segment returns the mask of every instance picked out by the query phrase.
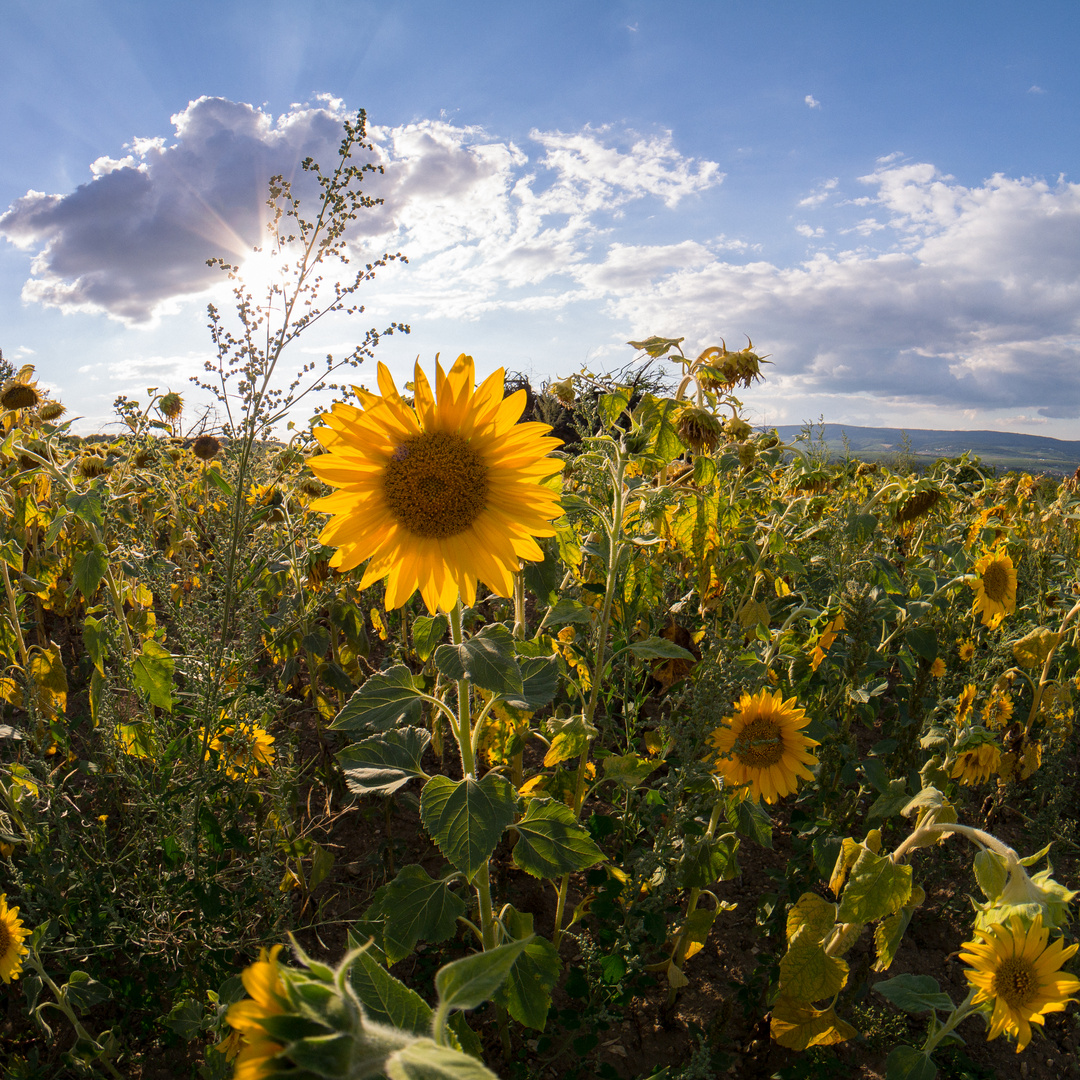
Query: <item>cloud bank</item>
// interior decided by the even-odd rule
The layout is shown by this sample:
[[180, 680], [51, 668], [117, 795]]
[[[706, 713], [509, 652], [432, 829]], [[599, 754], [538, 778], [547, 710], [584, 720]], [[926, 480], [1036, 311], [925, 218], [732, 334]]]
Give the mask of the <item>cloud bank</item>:
[[[509, 319], [514, 312], [593, 312], [606, 342], [661, 332], [704, 344], [747, 332], [778, 361], [766, 386], [778, 400], [819, 396], [876, 398], [880, 410], [913, 404], [957, 410], [1026, 409], [1047, 418], [1080, 418], [1080, 185], [998, 175], [968, 187], [929, 164], [888, 155], [867, 176], [821, 180], [790, 208], [791, 228], [808, 246], [798, 264], [768, 259], [767, 246], [743, 236], [712, 194], [725, 178], [719, 163], [682, 156], [669, 133], [642, 135], [601, 127], [572, 132], [534, 130], [517, 143], [471, 127], [434, 120], [371, 130], [375, 161], [385, 170], [366, 186], [385, 202], [361, 217], [351, 241], [357, 252], [405, 251], [411, 266], [385, 275], [378, 286], [400, 318]], [[33, 256], [25, 301], [145, 324], [218, 280], [204, 264], [210, 254], [239, 259], [259, 240], [267, 178], [276, 172], [304, 182], [297, 164], [308, 154], [327, 165], [335, 158], [345, 111], [340, 101], [325, 99], [274, 118], [258, 108], [204, 97], [173, 117], [174, 137], [132, 140], [123, 157], [93, 162], [90, 181], [68, 194], [27, 193], [0, 216], [0, 235]]]

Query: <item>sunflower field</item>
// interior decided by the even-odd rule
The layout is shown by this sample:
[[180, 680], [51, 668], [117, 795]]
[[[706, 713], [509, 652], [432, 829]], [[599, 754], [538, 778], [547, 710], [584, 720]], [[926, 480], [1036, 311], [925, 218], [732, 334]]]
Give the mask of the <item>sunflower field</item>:
[[[318, 381], [338, 398], [308, 426], [283, 422], [309, 383], [275, 381], [287, 345], [323, 314], [356, 312], [350, 296], [394, 255], [385, 255], [320, 304], [318, 268], [343, 257], [347, 223], [367, 207], [350, 154], [364, 146], [363, 116], [347, 130], [337, 170], [322, 175], [323, 211], [305, 220], [285, 181], [271, 185], [271, 243], [303, 251], [265, 301], [249, 295], [235, 266], [236, 323], [210, 309], [218, 360], [200, 385], [217, 395], [219, 421], [187, 424], [185, 399], [173, 390], [116, 402], [121, 435], [79, 439], [26, 367], [0, 387], [0, 971], [5, 1001], [0, 1066], [5, 1077], [471, 1080], [705, 1080], [712, 1077], [1059, 1077], [1080, 1075], [1075, 935], [1080, 808], [1074, 698], [1080, 688], [1080, 492], [1075, 478], [996, 474], [968, 456], [926, 469], [830, 458], [811, 426], [791, 445], [747, 423], [743, 404], [780, 356], [660, 336], [630, 343], [620, 372], [581, 372], [537, 388], [500, 370], [479, 382], [472, 357], [422, 363], [400, 388], [382, 363], [359, 370], [377, 389]], [[347, 362], [372, 365], [380, 338], [408, 327], [369, 332]]]

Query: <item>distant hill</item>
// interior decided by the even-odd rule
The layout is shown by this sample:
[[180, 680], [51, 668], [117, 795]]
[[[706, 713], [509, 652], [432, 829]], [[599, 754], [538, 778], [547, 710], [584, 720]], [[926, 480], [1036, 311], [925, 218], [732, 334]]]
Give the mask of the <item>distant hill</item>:
[[[978, 456], [984, 464], [994, 465], [1001, 471], [1011, 470], [1034, 473], [1070, 474], [1080, 467], [1080, 441], [1068, 441], [1033, 435], [992, 431], [952, 431], [853, 426], [841, 424], [814, 424], [812, 430], [814, 440], [823, 438], [832, 457], [843, 457], [846, 451], [862, 460], [889, 462], [906, 455], [914, 456], [917, 465], [927, 465], [943, 457], [958, 457], [966, 451]], [[785, 425], [776, 429], [784, 442], [791, 442], [805, 430], [805, 426]]]

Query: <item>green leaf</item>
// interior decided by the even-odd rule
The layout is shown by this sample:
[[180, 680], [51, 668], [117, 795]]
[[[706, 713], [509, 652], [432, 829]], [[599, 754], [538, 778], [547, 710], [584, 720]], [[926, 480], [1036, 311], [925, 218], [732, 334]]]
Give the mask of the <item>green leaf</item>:
[[977, 882], [988, 900], [997, 900], [1005, 886], [1009, 876], [1008, 865], [1004, 857], [988, 849], [981, 849], [974, 858], [974, 870]]
[[508, 782], [496, 773], [488, 773], [479, 782], [471, 777], [458, 782], [443, 776], [435, 776], [425, 785], [421, 797], [421, 819], [446, 858], [471, 881], [487, 861], [505, 829], [513, 820], [516, 808], [516, 797]]
[[524, 582], [527, 590], [535, 596], [540, 603], [545, 605], [555, 603], [558, 598], [558, 588], [564, 572], [561, 562], [553, 551], [546, 550], [543, 562], [526, 562], [524, 569]]
[[471, 955], [441, 967], [436, 975], [435, 984], [440, 1003], [450, 1009], [473, 1009], [490, 999], [506, 979], [519, 956], [533, 939], [526, 938], [484, 952]]
[[929, 1055], [908, 1045], [899, 1045], [890, 1052], [886, 1061], [886, 1080], [934, 1080], [937, 1074], [937, 1068]]
[[735, 834], [728, 832], [716, 838], [703, 837], [695, 841], [688, 841], [679, 865], [679, 883], [684, 888], [707, 889], [719, 880], [730, 880], [737, 872], [736, 852], [739, 845], [739, 839]]
[[433, 880], [420, 865], [411, 865], [403, 868], [393, 880], [380, 890], [379, 900], [366, 913], [367, 918], [381, 918], [383, 922], [383, 947], [389, 966], [410, 954], [419, 940], [438, 942], [453, 936], [456, 931], [458, 917], [465, 913], [466, 905], [450, 888], [446, 880]]
[[634, 790], [639, 787], [649, 775], [659, 767], [660, 762], [647, 760], [633, 753], [625, 755], [609, 755], [603, 759], [604, 779], [613, 780], [628, 790]]
[[475, 1058], [446, 1046], [442, 1046], [427, 1038], [414, 1041], [388, 1058], [385, 1065], [385, 1072], [389, 1080], [498, 1080], [497, 1076]]
[[63, 989], [65, 995], [77, 1012], [82, 1012], [111, 999], [112, 993], [109, 988], [91, 977], [88, 973], [78, 970], [71, 973]]
[[521, 1023], [540, 1031], [544, 1030], [551, 1001], [551, 995], [563, 968], [558, 953], [550, 941], [534, 935], [532, 914], [520, 912], [508, 905], [503, 920], [514, 940], [530, 939], [525, 949], [517, 958], [504, 985], [493, 994], [496, 1003], [507, 1008], [511, 1015]]
[[551, 702], [558, 690], [560, 677], [557, 656], [548, 657], [529, 657], [519, 660], [523, 687], [521, 693], [507, 697], [506, 702], [510, 707], [531, 712], [535, 712]]
[[749, 799], [742, 799], [734, 806], [734, 813], [729, 812], [729, 821], [739, 833], [753, 840], [761, 846], [768, 849], [772, 849], [772, 821], [767, 812], [761, 805]]
[[789, 942], [795, 941], [796, 936], [820, 943], [836, 924], [836, 906], [815, 893], [803, 893], [795, 905], [789, 910], [786, 921], [786, 935]]
[[525, 815], [514, 827], [520, 836], [513, 850], [513, 862], [534, 877], [556, 879], [567, 873], [583, 870], [603, 860], [604, 856], [587, 831], [578, 825], [574, 814], [565, 804], [548, 799], [534, 799], [529, 801]]
[[578, 600], [570, 598], [562, 598], [548, 611], [543, 620], [541, 626], [561, 626], [573, 623], [582, 624], [589, 624], [595, 619], [597, 614], [596, 609]]
[[216, 467], [211, 467], [204, 470], [203, 474], [209, 482], [219, 489], [230, 500], [233, 496], [233, 490], [224, 477]]
[[670, 349], [680, 344], [685, 339], [681, 337], [672, 339], [654, 335], [641, 341], [630, 341], [626, 343], [634, 349], [645, 352], [654, 359], [662, 356]]
[[413, 626], [413, 647], [420, 659], [426, 662], [445, 636], [448, 629], [448, 621], [446, 616], [440, 613], [434, 616], [418, 616], [415, 620]]
[[439, 671], [448, 678], [456, 680], [467, 678], [477, 686], [498, 694], [519, 694], [523, 692], [522, 675], [515, 657], [513, 636], [504, 624], [495, 623], [484, 626], [476, 635], [459, 645], [442, 645], [435, 651], [434, 662]]
[[66, 507], [77, 517], [85, 523], [101, 530], [104, 526], [104, 515], [102, 497], [98, 490], [92, 488], [83, 492], [72, 492], [67, 495], [65, 502]]
[[201, 1032], [205, 1013], [203, 1006], [193, 998], [185, 998], [175, 1004], [168, 1014], [164, 1022], [167, 1027], [186, 1041], [193, 1039]]
[[688, 660], [696, 664], [697, 658], [691, 652], [674, 643], [663, 638], [654, 636], [639, 642], [632, 642], [625, 649], [641, 660], [659, 659]]
[[95, 667], [100, 674], [104, 675], [104, 662], [108, 638], [103, 621], [87, 614], [83, 620], [83, 634], [84, 646]]
[[912, 888], [912, 869], [910, 865], [895, 865], [887, 858], [876, 855], [862, 847], [843, 892], [837, 917], [838, 921], [864, 924], [887, 916], [898, 910], [909, 900]]
[[152, 638], [143, 643], [142, 650], [133, 663], [133, 683], [147, 696], [151, 703], [171, 712], [173, 702], [172, 691], [172, 684], [175, 662], [170, 652]]
[[955, 1006], [948, 994], [942, 992], [937, 981], [932, 976], [904, 974], [874, 985], [873, 989], [879, 993], [893, 1004], [911, 1014], [917, 1014], [930, 1011], [951, 1012]]
[[415, 724], [422, 716], [423, 702], [419, 695], [422, 691], [422, 680], [403, 665], [397, 665], [384, 672], [371, 676], [352, 696], [330, 726], [351, 732], [372, 731], [383, 731], [405, 724]]
[[105, 575], [108, 568], [108, 559], [107, 550], [104, 545], [99, 543], [76, 557], [73, 564], [73, 584], [86, 601], [91, 599]]
[[872, 803], [867, 814], [867, 821], [889, 818], [898, 815], [910, 801], [910, 797], [906, 778], [888, 780], [888, 788]]
[[363, 1004], [368, 1015], [375, 1022], [389, 1025], [419, 1035], [430, 1034], [432, 1010], [417, 993], [406, 986], [383, 968], [371, 954], [369, 950], [364, 950], [349, 966], [349, 978], [353, 988]]
[[847, 981], [848, 965], [842, 959], [828, 955], [820, 941], [813, 941], [811, 936], [797, 935], [780, 962], [779, 969], [782, 995], [807, 1003], [827, 998], [831, 998], [841, 990]]
[[610, 428], [622, 415], [629, 405], [631, 396], [629, 389], [620, 387], [615, 392], [600, 395], [598, 401], [599, 412], [605, 428]]
[[938, 644], [936, 634], [932, 630], [921, 628], [913, 628], [905, 634], [905, 641], [916, 654], [926, 660], [932, 661], [938, 657]]
[[380, 734], [348, 747], [335, 756], [343, 771], [349, 790], [356, 794], [392, 794], [413, 778], [428, 778], [421, 765], [421, 759], [431, 740], [430, 731], [408, 726]]

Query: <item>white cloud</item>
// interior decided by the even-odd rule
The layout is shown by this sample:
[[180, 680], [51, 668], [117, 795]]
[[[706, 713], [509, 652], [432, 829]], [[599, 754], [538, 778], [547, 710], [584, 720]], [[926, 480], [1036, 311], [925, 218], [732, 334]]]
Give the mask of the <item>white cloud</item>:
[[[492, 138], [480, 129], [427, 120], [395, 128], [372, 128], [373, 158], [385, 172], [368, 176], [365, 189], [385, 202], [358, 217], [352, 240], [378, 250], [405, 249], [412, 260], [417, 296], [431, 310], [466, 315], [489, 309], [498, 293], [537, 286], [567, 273], [632, 203], [653, 199], [669, 209], [723, 181], [717, 163], [683, 158], [668, 133], [645, 136], [588, 128], [575, 133], [532, 131], [533, 157], [514, 143]], [[221, 280], [204, 262], [212, 254], [239, 261], [260, 238], [267, 179], [277, 172], [292, 180], [296, 193], [310, 195], [313, 185], [298, 164], [308, 154], [328, 167], [335, 158], [345, 112], [342, 102], [324, 97], [317, 107], [297, 106], [275, 119], [259, 108], [204, 96], [173, 117], [175, 139], [135, 138], [123, 157], [101, 157], [91, 165], [91, 180], [66, 196], [31, 191], [0, 217], [0, 236], [35, 254], [23, 299], [72, 311], [103, 311], [118, 319], [143, 324]], [[539, 301], [510, 296], [510, 303]]]
[[810, 195], [800, 200], [797, 205], [801, 207], [811, 208], [819, 206], [828, 200], [832, 192], [838, 187], [839, 179], [834, 177], [820, 183]]
[[1046, 91], [1041, 87], [1037, 85], [1032, 85], [1027, 92], [1033, 94], [1044, 94]]
[[824, 236], [825, 232], [824, 228], [820, 226], [815, 228], [805, 224], [800, 224], [795, 226], [795, 231], [806, 238], [818, 238]]
[[873, 200], [890, 218], [887, 226], [864, 219], [856, 228], [895, 239], [886, 249], [817, 254], [802, 265], [782, 268], [764, 260], [740, 265], [718, 260], [705, 267], [677, 269], [656, 283], [609, 300], [609, 309], [633, 333], [686, 334], [696, 341], [748, 332], [778, 360], [761, 395], [776, 402], [824, 395], [870, 394], [882, 403], [917, 403], [952, 408], [1036, 410], [1044, 418], [1080, 417], [1080, 185], [994, 176], [979, 187], [965, 188], [926, 164], [898, 164], [863, 179], [878, 188]]
[[804, 102], [812, 109], [820, 109], [821, 106], [819, 101], [814, 98], [812, 94], [807, 94], [804, 99]]

